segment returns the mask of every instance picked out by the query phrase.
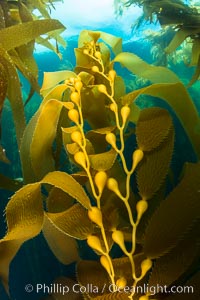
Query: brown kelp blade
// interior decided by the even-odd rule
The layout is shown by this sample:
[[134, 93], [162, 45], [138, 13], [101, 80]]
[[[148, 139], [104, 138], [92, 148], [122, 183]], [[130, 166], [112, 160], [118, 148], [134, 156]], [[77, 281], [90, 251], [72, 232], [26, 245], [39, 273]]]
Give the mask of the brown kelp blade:
[[[199, 253], [200, 246], [199, 241], [199, 236], [200, 222], [194, 222], [192, 227], [186, 234], [183, 239], [179, 241], [176, 247], [172, 249], [169, 253], [157, 259], [153, 267], [153, 270], [150, 276], [149, 283], [148, 281], [149, 286], [155, 286], [159, 281], [159, 285], [164, 286], [169, 286], [179, 278], [191, 265]], [[165, 270], [165, 272], [162, 271]]]
[[183, 179], [161, 204], [154, 214], [149, 223], [147, 227], [145, 235], [144, 250], [145, 254], [149, 257], [154, 258], [162, 256], [167, 253], [171, 249], [176, 246], [178, 242], [189, 229], [195, 220], [199, 218], [200, 204], [199, 198], [200, 182], [200, 163], [193, 164], [191, 163], [187, 163]]
[[13, 179], [6, 176], [2, 174], [0, 174], [0, 189], [2, 189], [12, 191], [16, 191], [20, 189], [23, 185], [22, 179], [21, 178], [17, 179]]
[[[31, 184], [28, 184], [16, 192], [11, 198], [6, 208], [6, 217], [8, 229], [6, 234], [0, 241], [0, 278], [2, 279], [4, 286], [8, 292], [8, 283], [9, 267], [10, 263], [23, 243], [39, 234], [43, 227], [44, 218], [44, 214], [41, 190], [41, 184], [48, 184], [60, 189], [68, 194], [75, 199], [87, 209], [91, 208], [90, 200], [81, 185], [71, 176], [65, 173], [56, 171], [48, 174], [39, 182]], [[60, 241], [63, 238], [58, 237], [57, 233], [53, 236]], [[49, 229], [45, 232], [48, 236]], [[51, 245], [52, 239], [50, 243]], [[72, 256], [74, 260], [73, 254]]]

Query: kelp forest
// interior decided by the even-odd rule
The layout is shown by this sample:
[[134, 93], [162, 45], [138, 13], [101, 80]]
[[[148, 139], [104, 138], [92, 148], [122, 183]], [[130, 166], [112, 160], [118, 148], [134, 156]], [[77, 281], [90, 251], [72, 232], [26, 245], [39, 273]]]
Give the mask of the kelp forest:
[[[151, 45], [150, 54], [153, 62], [146, 61], [133, 51], [124, 51], [123, 40], [120, 36], [94, 29], [82, 28], [74, 52], [76, 63], [73, 68], [42, 73], [42, 85], [39, 81], [39, 68], [35, 53], [35, 45], [42, 45], [62, 61], [62, 48], [69, 47], [62, 35], [67, 28], [58, 20], [51, 18], [51, 11], [55, 10], [59, 0], [0, 0], [0, 7], [0, 235], [0, 299], [5, 300], [39, 299], [54, 300], [58, 299], [135, 300], [197, 300], [200, 296], [200, 117], [199, 77], [200, 73], [200, 1], [162, 0], [117, 0], [113, 1], [113, 13], [118, 18], [133, 6], [141, 8], [141, 15], [131, 26], [133, 35], [145, 25], [157, 24], [161, 27], [157, 32], [150, 29], [143, 32], [143, 40]], [[46, 281], [51, 288], [43, 290], [39, 289], [43, 270], [39, 262], [48, 254], [49, 259], [45, 274], [52, 273]], [[41, 98], [39, 106], [27, 120], [26, 108], [34, 104], [35, 95]], [[20, 271], [26, 259], [28, 261], [24, 277], [31, 275], [33, 279], [20, 285]], [[11, 112], [10, 118], [4, 118], [4, 111], [8, 106]], [[28, 94], [23, 92], [23, 80], [27, 82], [29, 89]], [[7, 145], [11, 139], [15, 144], [14, 153]], [[183, 64], [188, 76], [183, 76], [180, 69]], [[8, 126], [12, 126], [11, 135], [5, 133]], [[56, 263], [59, 269], [53, 274]], [[188, 293], [184, 287], [190, 287]]]

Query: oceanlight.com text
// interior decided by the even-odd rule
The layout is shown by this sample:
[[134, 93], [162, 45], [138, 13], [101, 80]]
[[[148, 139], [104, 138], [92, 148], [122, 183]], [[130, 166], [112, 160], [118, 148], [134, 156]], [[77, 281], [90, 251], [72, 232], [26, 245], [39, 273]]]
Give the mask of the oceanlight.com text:
[[154, 286], [151, 286], [147, 284], [141, 285], [135, 287], [133, 286], [129, 286], [119, 287], [113, 284], [107, 285], [109, 284], [104, 284], [103, 286], [99, 287], [95, 285], [91, 284], [86, 284], [88, 285], [83, 286], [77, 283], [71, 286], [60, 284], [62, 283], [55, 283], [47, 285], [43, 283], [39, 283], [35, 285], [29, 284], [25, 285], [25, 291], [28, 293], [37, 292], [35, 293], [52, 294], [58, 294], [65, 295], [72, 292], [78, 294], [91, 293], [102, 294], [107, 291], [111, 293], [114, 291], [116, 292], [129, 294], [134, 292], [134, 294], [139, 294], [154, 295], [158, 293], [169, 294], [194, 294], [194, 286], [175, 286], [167, 287], [166, 285], [162, 286], [158, 284]]

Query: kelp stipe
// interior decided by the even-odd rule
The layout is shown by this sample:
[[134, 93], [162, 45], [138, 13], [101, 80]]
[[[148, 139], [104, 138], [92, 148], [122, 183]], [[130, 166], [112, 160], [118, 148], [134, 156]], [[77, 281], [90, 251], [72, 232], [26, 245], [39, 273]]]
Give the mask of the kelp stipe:
[[[6, 207], [6, 216], [8, 227], [7, 233], [0, 243], [0, 273], [4, 286], [8, 289], [9, 264], [23, 243], [38, 234], [42, 230], [49, 246], [57, 258], [64, 264], [77, 261], [77, 280], [80, 286], [85, 287], [89, 284], [97, 286], [97, 290], [87, 290], [79, 296], [85, 299], [150, 299], [150, 291], [137, 291], [137, 287], [145, 283], [155, 287], [157, 283], [169, 287], [173, 284], [181, 285], [184, 278], [191, 281], [196, 278], [194, 263], [198, 259], [199, 248], [198, 239], [200, 202], [199, 201], [200, 177], [200, 164], [187, 163], [181, 179], [176, 187], [166, 197], [165, 186], [173, 153], [175, 132], [171, 116], [168, 111], [158, 107], [147, 108], [140, 111], [134, 101], [142, 93], [159, 96], [170, 104], [181, 121], [185, 116], [189, 110], [195, 124], [199, 122], [198, 115], [187, 92], [175, 74], [165, 68], [148, 65], [135, 55], [128, 53], [121, 53], [121, 39], [101, 32], [82, 31], [79, 41], [79, 48], [75, 50], [77, 65], [74, 72], [64, 71], [53, 73], [45, 73], [44, 82], [41, 92], [44, 98], [39, 109], [26, 128], [21, 146], [24, 177], [27, 184], [15, 193]], [[114, 62], [119, 62], [141, 76], [151, 78], [154, 84], [146, 88], [126, 94], [124, 82], [114, 69]], [[55, 169], [62, 143], [73, 167], [66, 173]], [[87, 244], [97, 255], [98, 259], [94, 261], [82, 260], [76, 240], [86, 240]], [[198, 157], [199, 155], [199, 133], [184, 120], [185, 129]], [[125, 154], [126, 143], [131, 134], [135, 134], [138, 145], [130, 148], [132, 159], [129, 165]], [[178, 106], [173, 95], [174, 90], [182, 95], [182, 105]], [[112, 251], [113, 244], [121, 250], [119, 258], [113, 258]], [[109, 46], [114, 51], [115, 57], [111, 62]], [[161, 300], [162, 296], [157, 290], [154, 298]], [[131, 129], [131, 122], [135, 122], [135, 133]], [[57, 155], [52, 150], [52, 144], [55, 139], [57, 146], [53, 148]], [[41, 203], [45, 197], [46, 203], [46, 211]], [[165, 79], [165, 84], [160, 82], [161, 73]], [[42, 194], [41, 186], [46, 189], [46, 195]], [[130, 179], [136, 174], [134, 184]]]

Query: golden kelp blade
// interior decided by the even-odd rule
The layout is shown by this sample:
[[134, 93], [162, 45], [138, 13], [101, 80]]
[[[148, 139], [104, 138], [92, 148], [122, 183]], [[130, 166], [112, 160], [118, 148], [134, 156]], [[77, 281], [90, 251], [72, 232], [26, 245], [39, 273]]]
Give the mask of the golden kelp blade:
[[25, 127], [25, 119], [24, 110], [21, 91], [21, 87], [18, 74], [15, 66], [11, 58], [8, 54], [6, 50], [1, 47], [0, 48], [0, 63], [5, 69], [7, 74], [6, 74], [8, 82], [7, 89], [7, 96], [10, 102], [12, 110], [15, 127], [17, 140], [18, 144], [18, 148], [20, 146], [21, 140]]
[[[66, 84], [62, 83], [64, 84], [60, 84], [56, 86], [47, 93], [45, 97], [44, 97], [42, 101], [41, 106], [45, 104], [48, 100], [55, 99], [60, 100], [58, 101], [63, 101], [63, 95], [67, 88]], [[66, 105], [66, 102], [65, 103]]]
[[192, 86], [194, 82], [195, 83], [199, 78], [200, 74], [200, 56], [199, 54], [197, 65], [194, 73], [190, 81], [187, 86], [188, 87]]
[[4, 99], [5, 101], [7, 91], [8, 83], [7, 73], [5, 67], [1, 62], [0, 65], [0, 114], [1, 112], [3, 107]]
[[19, 15], [21, 19], [22, 24], [23, 23], [25, 22], [32, 21], [33, 19], [33, 17], [31, 12], [28, 7], [29, 6], [25, 4], [27, 3], [19, 2], [19, 0], [17, 4], [18, 4]]
[[92, 41], [92, 40], [96, 43], [98, 39], [100, 39], [101, 38], [104, 42], [110, 46], [114, 54], [116, 55], [122, 51], [122, 39], [108, 33], [107, 33], [100, 31], [93, 31], [83, 30], [80, 34], [79, 36], [78, 45], [79, 48], [83, 46], [86, 41]]
[[[6, 69], [6, 77], [0, 80], [3, 81], [4, 86], [1, 93], [2, 93], [0, 103], [0, 112], [1, 110], [3, 101], [5, 99], [5, 93], [7, 92], [8, 99], [10, 100], [13, 112], [16, 131], [18, 146], [20, 147], [22, 137], [25, 127], [25, 119], [23, 109], [20, 81], [17, 72], [16, 67], [17, 65], [27, 79], [30, 80], [33, 89], [38, 90], [38, 86], [36, 80], [34, 76], [38, 76], [34, 72], [36, 66], [33, 58], [32, 57], [32, 50], [33, 45], [32, 41], [40, 34], [45, 34], [46, 32], [58, 29], [64, 29], [64, 27], [59, 21], [55, 20], [37, 20], [18, 24], [16, 25], [1, 29], [0, 34], [1, 47], [0, 48], [0, 66], [2, 70], [1, 75], [5, 73]], [[14, 60], [12, 60], [12, 53], [7, 54], [7, 51], [13, 50], [18, 46], [22, 46], [17, 51], [23, 50], [23, 58], [20, 63], [20, 53], [14, 55]], [[31, 69], [29, 73], [24, 66], [24, 59]], [[29, 75], [31, 71], [35, 75]], [[7, 76], [7, 81], [4, 80]]]
[[161, 109], [162, 108], [152, 107], [154, 108], [149, 108], [141, 110], [137, 124], [136, 129], [136, 133], [137, 143], [139, 148], [144, 151], [151, 151], [158, 147], [168, 135], [172, 127], [172, 119], [170, 115], [167, 110]]
[[48, 38], [44, 38], [40, 36], [36, 38], [35, 41], [36, 43], [41, 45], [52, 51], [56, 53], [60, 59], [62, 59], [62, 55], [58, 50], [58, 48], [51, 44]]
[[89, 218], [88, 219], [88, 214], [86, 209], [84, 207], [77, 203], [68, 209], [62, 212], [55, 213], [51, 213], [47, 212], [46, 215], [51, 223], [59, 230], [63, 232], [65, 234], [71, 237], [81, 240], [85, 240], [90, 235], [94, 232], [93, 224]]
[[[166, 114], [162, 114], [162, 109], [158, 108], [148, 108], [144, 111], [149, 110], [149, 112], [144, 114], [142, 117], [143, 122], [146, 115], [146, 126], [149, 122], [149, 136], [155, 136], [155, 139], [153, 139], [157, 145], [157, 148], [153, 148], [151, 139], [144, 142], [143, 146], [145, 150], [152, 150], [145, 152], [144, 158], [142, 162], [138, 167], [137, 172], [137, 182], [140, 196], [144, 199], [151, 199], [154, 195], [160, 188], [166, 177], [168, 173], [173, 151], [174, 145], [174, 131], [171, 118], [169, 117], [168, 123], [165, 123]], [[152, 112], [152, 117], [155, 116], [155, 111], [160, 111], [160, 122], [164, 122], [168, 131], [165, 137], [160, 133], [159, 127], [151, 125], [156, 125], [156, 119], [154, 124], [153, 123], [150, 117]], [[137, 131], [137, 126], [136, 129], [137, 140], [141, 140], [142, 131], [141, 129]], [[140, 124], [140, 120], [139, 118], [138, 124]], [[164, 124], [160, 126], [164, 128]], [[144, 113], [141, 111], [141, 115]]]
[[89, 155], [89, 159], [91, 167], [95, 170], [100, 171], [105, 171], [110, 169], [114, 163], [117, 157], [117, 154], [115, 150], [113, 149], [112, 149], [108, 151], [103, 153], [97, 154], [95, 154]]
[[198, 80], [200, 73], [200, 58], [199, 41], [199, 37], [198, 37], [200, 32], [199, 25], [196, 24], [194, 28], [193, 28], [188, 25], [188, 27], [184, 27], [178, 30], [169, 45], [165, 48], [165, 53], [169, 54], [176, 50], [183, 42], [186, 38], [191, 37], [191, 38], [193, 45], [192, 50], [192, 54], [190, 66], [196, 66], [196, 70], [187, 86], [189, 87]]
[[199, 33], [200, 31], [200, 29], [198, 28], [192, 28], [188, 29], [183, 27], [182, 29], [179, 29], [170, 43], [165, 49], [165, 51], [168, 55], [169, 54], [176, 50], [177, 47], [181, 45], [184, 40], [189, 36], [191, 36]]
[[181, 83], [169, 84], [165, 84], [159, 83], [161, 84], [154, 84], [132, 92], [123, 98], [128, 102], [128, 105], [131, 101], [135, 101], [139, 96], [144, 94], [149, 95], [160, 98], [167, 102], [172, 108], [182, 125], [188, 136], [196, 154], [199, 159], [200, 155], [200, 142], [199, 144], [200, 136], [200, 119], [196, 108], [190, 96], [185, 87]]
[[140, 196], [144, 199], [151, 199], [154, 195], [160, 188], [164, 181], [168, 173], [173, 151], [174, 141], [174, 131], [172, 126], [168, 135], [164, 141], [159, 145], [159, 147], [150, 152], [146, 152], [142, 161], [138, 167], [137, 172], [137, 183], [139, 191]]
[[72, 197], [75, 199], [87, 209], [91, 208], [90, 200], [82, 187], [72, 176], [66, 173], [58, 171], [57, 171], [49, 173], [45, 176], [41, 182], [43, 183], [47, 183], [51, 185], [55, 186], [61, 189], [67, 193]]
[[49, 215], [45, 214], [44, 222], [42, 231], [47, 242], [50, 248], [58, 260], [62, 263], [66, 265], [79, 260], [78, 247], [76, 240], [68, 235], [67, 235], [62, 231], [54, 225], [54, 224], [48, 216]]
[[70, 71], [59, 71], [55, 72], [44, 72], [44, 74], [43, 83], [40, 91], [43, 96], [44, 96], [52, 89], [58, 84], [65, 80], [69, 79], [70, 78], [76, 78], [77, 76], [74, 72]]
[[6, 234], [3, 239], [0, 240], [0, 276], [7, 291], [8, 291], [8, 283], [9, 267], [10, 263], [23, 243], [27, 240], [32, 238], [39, 234], [43, 227], [44, 215], [41, 191], [41, 184], [49, 184], [62, 190], [82, 204], [85, 208], [90, 209], [90, 200], [82, 187], [73, 177], [65, 173], [59, 172], [53, 172], [46, 175], [42, 181], [24, 186], [13, 195], [6, 208], [6, 217], [8, 229]]
[[44, 34], [50, 31], [62, 28], [64, 31], [65, 27], [57, 20], [51, 19], [47, 20], [37, 20], [23, 23], [8, 27], [1, 30], [0, 33], [1, 47], [8, 51], [12, 49], [25, 44], [33, 40], [40, 35]]
[[52, 144], [55, 138], [57, 130], [57, 125], [60, 114], [62, 107], [62, 102], [55, 100], [49, 100], [42, 108], [41, 112], [37, 120], [33, 136], [30, 147], [30, 154], [32, 166], [34, 172], [37, 179], [41, 179], [44, 175], [51, 171], [55, 170], [54, 161], [52, 153]]
[[48, 1], [43, 2], [45, 1], [37, 0], [31, 0], [31, 3], [35, 9], [36, 7], [45, 19], [46, 18], [49, 19], [50, 17], [50, 16], [46, 8], [45, 2], [46, 2]]
[[38, 235], [42, 228], [43, 222], [43, 212], [42, 201], [40, 191], [40, 183], [36, 183], [34, 184], [25, 186], [14, 195], [9, 202], [6, 208], [6, 216], [8, 228], [7, 234], [4, 238], [0, 240], [0, 276], [7, 291], [9, 290], [8, 285], [9, 266], [11, 261], [21, 246], [25, 241]]
[[20, 154], [21, 164], [23, 176], [24, 184], [30, 183], [36, 181], [35, 174], [34, 174], [31, 162], [30, 151], [30, 146], [34, 132], [34, 131], [39, 114], [38, 111], [32, 118], [26, 127], [21, 141], [20, 150]]
[[[122, 257], [118, 258], [114, 258], [113, 261], [113, 266], [115, 270], [115, 273], [117, 277], [123, 277], [125, 278], [132, 283], [132, 276], [131, 272], [132, 272], [131, 268], [131, 264], [129, 259], [127, 258], [129, 257]], [[136, 276], [138, 276], [139, 278], [141, 271], [141, 262], [145, 259], [145, 255], [142, 253], [140, 253], [133, 256], [135, 265], [135, 270]]]
[[63, 190], [60, 189], [55, 187], [51, 187], [53, 188], [49, 191], [49, 194], [47, 200], [46, 199], [47, 205], [47, 211], [51, 213], [56, 213], [64, 211], [69, 208], [74, 204], [74, 199], [63, 191]]
[[[37, 65], [34, 59], [33, 54], [30, 50], [26, 49], [28, 48], [27, 44], [26, 46], [23, 47], [23, 46], [18, 47], [18, 51], [13, 50], [9, 52], [12, 57], [12, 60], [17, 69], [18, 69], [29, 82], [31, 86], [31, 90], [33, 90], [33, 94], [35, 92], [39, 93], [40, 87], [38, 83], [38, 70]], [[23, 56], [23, 58], [22, 58], [19, 56]], [[20, 55], [19, 52], [19, 48], [20, 50]]]
[[125, 67], [130, 71], [138, 76], [142, 77], [149, 80], [153, 83], [175, 83], [180, 82], [180, 80], [175, 73], [168, 69], [164, 67], [156, 66], [149, 64], [144, 61], [136, 55], [132, 53], [127, 52], [123, 52], [119, 54], [118, 54], [111, 63], [112, 64], [115, 62], [119, 62], [121, 65]]
[[[57, 132], [57, 126], [63, 104], [57, 100], [48, 100], [51, 99], [60, 99], [64, 90], [66, 89], [66, 85], [60, 85], [55, 88], [44, 98], [42, 103], [39, 109], [30, 121], [25, 130], [23, 136], [20, 149], [20, 154], [21, 158], [24, 181], [25, 183], [29, 183], [42, 178], [45, 174], [51, 171], [55, 170], [55, 164], [52, 151], [52, 144]], [[40, 168], [39, 163], [40, 159], [42, 159], [44, 164], [43, 168]], [[44, 137], [43, 133], [44, 129], [47, 133]], [[39, 140], [40, 140], [39, 145], [35, 143]], [[32, 147], [36, 144], [36, 149]], [[43, 150], [40, 152], [39, 150]], [[54, 123], [53, 125], [52, 120]]]
[[200, 41], [199, 39], [195, 39], [193, 42], [192, 51], [192, 56], [190, 64], [190, 66], [196, 66], [198, 63], [199, 58], [200, 54]]

